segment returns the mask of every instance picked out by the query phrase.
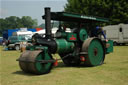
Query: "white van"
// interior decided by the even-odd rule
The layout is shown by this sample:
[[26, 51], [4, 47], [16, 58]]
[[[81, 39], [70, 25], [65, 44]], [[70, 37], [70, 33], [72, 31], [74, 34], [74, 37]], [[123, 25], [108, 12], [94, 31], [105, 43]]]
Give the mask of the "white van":
[[20, 31], [16, 31], [18, 32], [13, 32], [13, 34], [11, 35], [16, 36], [26, 36], [26, 38], [31, 39], [31, 38], [33, 34], [33, 32], [31, 31], [26, 31], [24, 32]]
[[106, 35], [106, 38], [109, 39], [113, 40], [113, 41], [115, 45], [118, 44], [124, 44], [128, 43], [128, 24], [121, 24], [117, 25], [111, 25], [103, 27], [103, 29]]

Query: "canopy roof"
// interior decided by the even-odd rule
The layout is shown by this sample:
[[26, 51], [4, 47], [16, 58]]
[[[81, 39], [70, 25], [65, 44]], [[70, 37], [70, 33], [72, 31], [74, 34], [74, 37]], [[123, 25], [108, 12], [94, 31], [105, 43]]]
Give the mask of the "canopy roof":
[[[105, 18], [97, 17], [92, 16], [88, 16], [76, 14], [64, 12], [51, 12], [51, 20], [64, 21], [77, 22], [87, 22], [85, 23], [90, 22], [108, 22], [109, 20]], [[45, 18], [45, 16], [42, 17]]]

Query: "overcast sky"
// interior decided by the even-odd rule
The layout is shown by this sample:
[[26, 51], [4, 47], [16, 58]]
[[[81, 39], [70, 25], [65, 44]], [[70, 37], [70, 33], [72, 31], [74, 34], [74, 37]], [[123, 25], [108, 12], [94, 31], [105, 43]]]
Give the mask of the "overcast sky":
[[64, 9], [64, 7], [67, 2], [67, 0], [0, 0], [0, 18], [3, 18], [11, 16], [16, 16], [20, 17], [25, 16], [31, 16], [33, 20], [34, 19], [37, 19], [38, 21], [38, 25], [39, 25], [43, 22], [45, 21], [41, 19], [43, 18], [41, 17], [44, 13], [44, 7], [51, 7], [51, 11], [55, 11], [55, 12], [59, 11], [63, 11]]

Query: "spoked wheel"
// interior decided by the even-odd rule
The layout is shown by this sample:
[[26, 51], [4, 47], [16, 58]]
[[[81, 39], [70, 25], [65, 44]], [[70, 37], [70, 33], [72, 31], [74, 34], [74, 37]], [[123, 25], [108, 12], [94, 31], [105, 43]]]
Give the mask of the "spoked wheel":
[[83, 44], [82, 48], [82, 52], [86, 52], [87, 54], [85, 56], [86, 61], [84, 63], [85, 65], [90, 66], [95, 66], [103, 64], [105, 56], [105, 51], [104, 46], [101, 40], [97, 38], [89, 38], [86, 40], [85, 41]]
[[50, 62], [46, 63], [42, 63], [38, 61], [45, 60], [52, 60], [53, 59], [51, 55], [49, 54], [45, 54], [41, 51], [26, 51], [24, 52], [23, 52], [19, 59], [19, 65], [21, 69], [25, 72], [27, 72], [37, 74], [42, 74], [49, 73], [50, 72], [53, 65], [54, 64]]

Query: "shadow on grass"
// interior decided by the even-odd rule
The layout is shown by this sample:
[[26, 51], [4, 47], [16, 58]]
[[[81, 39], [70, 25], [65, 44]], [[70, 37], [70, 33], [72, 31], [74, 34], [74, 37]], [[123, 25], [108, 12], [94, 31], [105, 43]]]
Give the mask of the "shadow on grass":
[[119, 46], [119, 47], [123, 47], [128, 46], [128, 44], [117, 44], [119, 45], [114, 45], [114, 47]]
[[[86, 66], [81, 64], [77, 66], [67, 66], [62, 62], [58, 62], [58, 66], [52, 68], [55, 68], [53, 69], [60, 68], [92, 68], [96, 66], [91, 67], [93, 66]], [[13, 74], [19, 75], [30, 76], [40, 76], [37, 74], [28, 73], [21, 71], [17, 71], [12, 73]], [[44, 74], [41, 75], [47, 75], [48, 73]], [[105, 62], [104, 64], [106, 64]], [[99, 64], [99, 66], [100, 66], [100, 65]], [[52, 70], [52, 69], [51, 68], [51, 70]]]
[[17, 51], [15, 50], [6, 50], [2, 49], [2, 51]]
[[[68, 68], [72, 67], [77, 68], [92, 68], [96, 66], [87, 66], [82, 64], [74, 66], [68, 66], [66, 65], [62, 62], [58, 62], [58, 66], [54, 67], [57, 68], [66, 68], [64, 67]], [[107, 64], [105, 62], [102, 64], [102, 65]], [[102, 66], [100, 65], [98, 65], [98, 66]]]
[[19, 75], [30, 76], [38, 76], [40, 75], [32, 74], [33, 73], [28, 73], [21, 71], [17, 71], [12, 73], [13, 74]]

